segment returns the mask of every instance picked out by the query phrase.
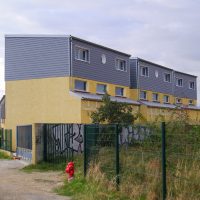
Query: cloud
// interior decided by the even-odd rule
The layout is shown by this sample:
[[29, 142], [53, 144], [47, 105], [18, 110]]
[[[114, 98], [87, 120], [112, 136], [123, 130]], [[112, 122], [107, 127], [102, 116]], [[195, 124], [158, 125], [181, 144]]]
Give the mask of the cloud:
[[[50, 34], [70, 34], [123, 51], [130, 54], [162, 64], [180, 71], [194, 74], [200, 77], [200, 72], [199, 68], [200, 62], [200, 52], [198, 42], [200, 39], [200, 28], [199, 24], [200, 18], [200, 2], [197, 0], [190, 1], [186, 0], [127, 0], [119, 0], [115, 1], [99, 0], [94, 1], [90, 0], [56, 0], [7, 0], [1, 3], [0, 14], [0, 77], [1, 89], [3, 86], [3, 72], [2, 68], [4, 55], [4, 39], [3, 34], [11, 33]], [[199, 104], [200, 102], [200, 93], [198, 90]], [[198, 83], [200, 88], [200, 82], [198, 78]]]

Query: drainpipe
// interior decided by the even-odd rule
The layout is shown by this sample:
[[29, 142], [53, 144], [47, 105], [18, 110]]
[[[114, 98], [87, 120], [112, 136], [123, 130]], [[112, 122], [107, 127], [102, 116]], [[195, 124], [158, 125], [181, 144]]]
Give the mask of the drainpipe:
[[73, 68], [72, 70], [73, 66], [72, 62], [73, 58], [73, 50], [72, 41], [72, 37], [70, 34], [69, 44], [70, 42], [70, 77], [69, 90], [72, 91], [73, 90], [72, 85], [73, 87], [73, 82], [72, 78], [73, 74]]

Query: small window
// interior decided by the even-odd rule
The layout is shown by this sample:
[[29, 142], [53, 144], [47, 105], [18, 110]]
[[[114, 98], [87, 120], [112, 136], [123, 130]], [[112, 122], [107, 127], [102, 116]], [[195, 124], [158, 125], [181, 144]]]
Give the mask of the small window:
[[163, 100], [164, 103], [169, 103], [170, 98], [169, 97], [168, 95], [164, 95]]
[[143, 76], [148, 77], [149, 75], [149, 69], [150, 68], [141, 66], [141, 76]]
[[195, 82], [194, 81], [190, 81], [189, 84], [189, 89], [191, 89], [195, 90]]
[[194, 102], [191, 98], [189, 101], [189, 105], [194, 105]]
[[169, 82], [170, 84], [171, 80], [171, 74], [167, 73], [165, 73], [164, 76], [164, 80], [165, 82]]
[[75, 49], [75, 57], [77, 60], [86, 61], [84, 62], [89, 62], [89, 50], [82, 47], [80, 47], [76, 46]]
[[118, 96], [124, 96], [124, 88], [118, 87], [116, 87], [115, 91], [115, 95]]
[[106, 85], [102, 84], [97, 84], [96, 89], [96, 93], [103, 94], [107, 93], [106, 92]]
[[140, 99], [143, 100], [147, 100], [147, 92], [145, 91], [141, 91], [140, 94]]
[[176, 79], [176, 86], [181, 87], [183, 87], [183, 79], [177, 78]]
[[75, 90], [86, 91], [86, 82], [84, 81], [79, 80], [75, 80]]
[[182, 102], [181, 98], [176, 98], [176, 102], [177, 104], [181, 104]]
[[153, 93], [152, 98], [152, 100], [158, 102], [159, 98], [158, 94], [157, 93]]
[[126, 65], [126, 61], [121, 59], [116, 59], [116, 69], [122, 71], [127, 71]]

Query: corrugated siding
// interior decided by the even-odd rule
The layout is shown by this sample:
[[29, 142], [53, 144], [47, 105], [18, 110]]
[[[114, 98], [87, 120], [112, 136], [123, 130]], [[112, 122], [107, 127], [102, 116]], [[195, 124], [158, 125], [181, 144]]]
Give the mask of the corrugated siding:
[[[139, 65], [139, 87], [143, 90], [149, 90], [162, 93], [171, 94], [173, 95], [173, 84], [172, 80], [171, 83], [165, 82], [164, 81], [164, 73], [170, 73], [172, 79], [172, 70], [159, 67], [155, 65], [150, 64], [145, 62], [141, 62], [140, 60]], [[145, 66], [149, 67], [149, 77], [147, 77], [141, 76], [140, 72], [140, 68], [141, 66]], [[155, 76], [155, 72], [158, 71], [158, 77]]]
[[[129, 86], [130, 84], [130, 79], [129, 72], [130, 68], [129, 63], [129, 57], [122, 54], [110, 51], [106, 49], [82, 42], [74, 39], [73, 42], [73, 47], [72, 72], [73, 76], [102, 82], [106, 82], [125, 86]], [[86, 48], [90, 49], [90, 63], [84, 62], [85, 61], [80, 61], [75, 59], [75, 46], [77, 45]], [[121, 58], [126, 60], [127, 64], [127, 72], [116, 70], [115, 65], [115, 59], [117, 58]], [[102, 53], [106, 55], [106, 64], [102, 64], [101, 57]]]
[[5, 37], [5, 81], [13, 80], [32, 79], [38, 78], [53, 77], [59, 77], [68, 76], [70, 73], [70, 58], [69, 37], [60, 37]]
[[130, 59], [130, 80], [131, 88], [137, 88], [137, 59]]
[[[197, 85], [196, 78], [192, 76], [186, 75], [181, 73], [175, 72], [174, 76], [179, 78], [182, 78], [183, 80], [183, 87], [180, 87], [176, 86], [176, 82], [174, 82], [174, 88], [175, 96], [177, 97], [184, 98], [197, 99]], [[194, 81], [196, 86], [195, 90], [189, 89], [189, 81]]]

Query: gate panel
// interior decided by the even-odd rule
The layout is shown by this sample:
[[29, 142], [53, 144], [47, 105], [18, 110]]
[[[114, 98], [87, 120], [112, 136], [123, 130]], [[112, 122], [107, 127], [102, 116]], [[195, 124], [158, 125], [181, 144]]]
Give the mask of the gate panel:
[[73, 158], [73, 124], [45, 124], [44, 127], [44, 160], [48, 162], [57, 163], [59, 163]]
[[26, 126], [17, 126], [17, 148], [16, 152], [17, 156], [19, 156], [26, 160], [32, 160], [32, 125], [28, 125]]

